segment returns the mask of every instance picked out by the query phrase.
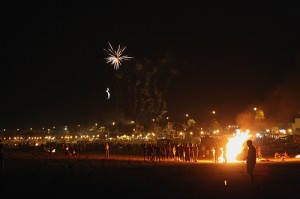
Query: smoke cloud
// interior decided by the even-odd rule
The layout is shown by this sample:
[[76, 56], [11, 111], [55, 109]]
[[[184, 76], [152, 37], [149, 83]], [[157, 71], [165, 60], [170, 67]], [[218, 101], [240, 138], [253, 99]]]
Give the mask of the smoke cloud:
[[250, 106], [243, 112], [236, 116], [236, 120], [237, 124], [242, 128], [253, 128], [254, 122], [255, 124], [253, 107], [259, 107], [263, 110], [265, 115], [265, 119], [261, 122], [261, 126], [265, 127], [270, 128], [274, 126], [282, 125], [286, 126], [289, 122], [294, 122], [294, 116], [300, 112], [300, 52], [299, 55], [296, 55], [296, 65], [295, 70], [290, 73], [282, 82], [278, 87], [269, 90], [262, 101], [254, 104]]

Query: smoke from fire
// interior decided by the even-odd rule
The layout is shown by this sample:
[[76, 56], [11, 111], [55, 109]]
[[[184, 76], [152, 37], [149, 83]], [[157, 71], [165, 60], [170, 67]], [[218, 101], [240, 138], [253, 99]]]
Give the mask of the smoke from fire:
[[[268, 128], [274, 127], [280, 124], [286, 125], [287, 123], [294, 122], [294, 116], [300, 112], [300, 60], [295, 70], [290, 72], [286, 77], [284, 77], [280, 85], [275, 88], [269, 90], [264, 97], [263, 100], [258, 103], [254, 103], [248, 107], [245, 111], [237, 115], [236, 120], [237, 124], [242, 128], [254, 128], [255, 120], [255, 113], [253, 109], [255, 107], [259, 107], [264, 113], [265, 118], [260, 122], [261, 127]], [[300, 53], [299, 55], [299, 61], [300, 59]]]

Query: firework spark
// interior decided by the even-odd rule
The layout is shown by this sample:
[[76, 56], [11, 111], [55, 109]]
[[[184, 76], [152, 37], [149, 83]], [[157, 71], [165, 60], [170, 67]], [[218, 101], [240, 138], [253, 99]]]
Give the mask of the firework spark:
[[117, 49], [118, 50], [114, 50], [110, 43], [108, 41], [110, 48], [106, 49], [103, 49], [107, 52], [108, 56], [108, 57], [104, 58], [107, 60], [107, 63], [111, 63], [114, 67], [115, 70], [119, 69], [119, 67], [122, 63], [123, 61], [128, 60], [133, 58], [126, 55], [122, 55], [123, 52], [126, 48], [126, 46], [122, 48], [121, 49], [120, 44]]

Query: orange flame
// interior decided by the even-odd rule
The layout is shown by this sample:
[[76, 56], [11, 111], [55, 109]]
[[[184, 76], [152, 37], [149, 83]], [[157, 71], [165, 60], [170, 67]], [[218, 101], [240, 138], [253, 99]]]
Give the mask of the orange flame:
[[[239, 132], [239, 131], [235, 134], [234, 134], [232, 138], [229, 138], [229, 140], [226, 145], [227, 154], [226, 157], [227, 158], [227, 162], [237, 162], [238, 155], [240, 155], [243, 151], [243, 145], [247, 140], [251, 138], [251, 134], [250, 136], [249, 132]], [[223, 159], [222, 161], [224, 161]], [[222, 152], [223, 154], [223, 151]]]

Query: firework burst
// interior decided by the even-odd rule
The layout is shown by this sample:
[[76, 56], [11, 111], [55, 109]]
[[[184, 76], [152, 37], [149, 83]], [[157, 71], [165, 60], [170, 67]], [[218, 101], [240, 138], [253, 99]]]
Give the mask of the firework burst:
[[126, 55], [122, 55], [124, 51], [126, 48], [126, 46], [121, 48], [120, 45], [118, 46], [117, 50], [114, 50], [110, 43], [108, 41], [109, 47], [108, 49], [104, 49], [107, 53], [108, 55], [109, 56], [104, 59], [108, 62], [106, 63], [111, 63], [114, 67], [115, 70], [119, 69], [119, 67], [122, 63], [123, 61], [128, 60], [133, 58]]

